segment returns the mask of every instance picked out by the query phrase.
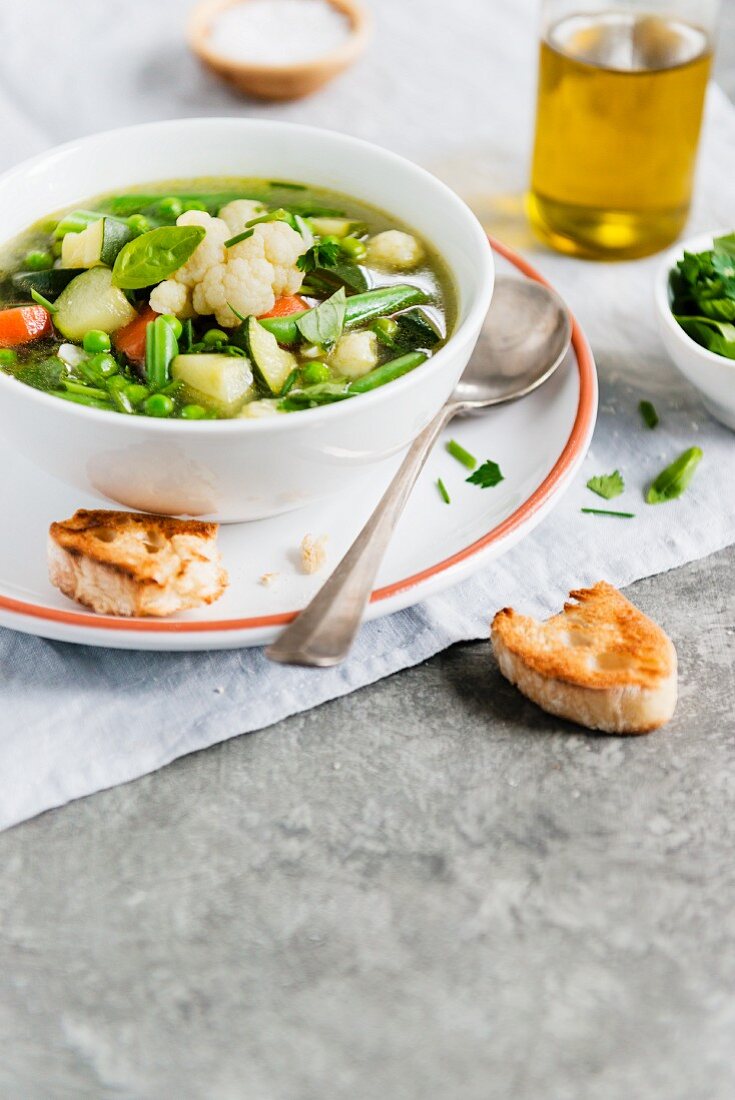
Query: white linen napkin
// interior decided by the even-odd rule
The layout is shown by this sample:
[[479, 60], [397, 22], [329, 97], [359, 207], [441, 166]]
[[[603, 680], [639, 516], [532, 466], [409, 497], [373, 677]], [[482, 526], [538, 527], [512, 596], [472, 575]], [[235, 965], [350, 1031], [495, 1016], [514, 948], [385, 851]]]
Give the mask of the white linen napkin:
[[[672, 370], [656, 335], [651, 298], [656, 259], [615, 265], [580, 263], [539, 251], [532, 259], [565, 296], [590, 337], [600, 368], [600, 417], [590, 457], [561, 505], [528, 540], [465, 583], [414, 608], [364, 627], [351, 660], [338, 670], [315, 672], [271, 666], [258, 651], [172, 655], [94, 650], [0, 631], [0, 829], [48, 808], [153, 771], [179, 756], [265, 726], [419, 662], [457, 641], [484, 637], [496, 609], [510, 603], [536, 614], [557, 610], [568, 589], [604, 577], [619, 586], [702, 557], [735, 541], [735, 437], [706, 415], [695, 392]], [[526, 171], [527, 139], [532, 125], [535, 42], [532, 0], [456, 0], [451, 6], [436, 0], [373, 0], [379, 34], [366, 60], [312, 100], [277, 107], [253, 106], [236, 99], [196, 67], [173, 30], [189, 5], [179, 0], [64, 0], [0, 0], [0, 28], [5, 50], [0, 82], [0, 168], [60, 139], [127, 122], [192, 114], [249, 114], [311, 122], [371, 138], [425, 163], [458, 187], [507, 243], [533, 248], [517, 215]], [[711, 89], [692, 232], [735, 225], [735, 112], [718, 89]], [[678, 503], [649, 509], [640, 503], [644, 484], [654, 469], [696, 442], [706, 454], [691, 490]], [[616, 503], [637, 513], [636, 522], [598, 521], [579, 512], [591, 500], [584, 486], [590, 475], [622, 468], [629, 489]], [[642, 429], [636, 406], [642, 396], [653, 399], [663, 420], [654, 437]], [[25, 39], [27, 25], [45, 26], [44, 41]]]

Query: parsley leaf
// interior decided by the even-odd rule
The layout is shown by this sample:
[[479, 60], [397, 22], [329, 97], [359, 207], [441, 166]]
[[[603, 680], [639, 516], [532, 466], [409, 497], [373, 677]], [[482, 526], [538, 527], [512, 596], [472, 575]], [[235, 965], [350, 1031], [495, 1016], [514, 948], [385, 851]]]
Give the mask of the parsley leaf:
[[612, 474], [592, 477], [587, 483], [587, 488], [601, 497], [608, 500], [612, 499], [620, 495], [624, 492], [625, 486], [624, 479], [617, 469]]
[[297, 260], [298, 269], [307, 274], [314, 271], [336, 267], [340, 261], [341, 251], [339, 244], [335, 241], [321, 241], [314, 244]]
[[497, 486], [504, 478], [497, 463], [488, 459], [471, 475], [465, 480], [469, 483], [477, 485], [484, 489]]

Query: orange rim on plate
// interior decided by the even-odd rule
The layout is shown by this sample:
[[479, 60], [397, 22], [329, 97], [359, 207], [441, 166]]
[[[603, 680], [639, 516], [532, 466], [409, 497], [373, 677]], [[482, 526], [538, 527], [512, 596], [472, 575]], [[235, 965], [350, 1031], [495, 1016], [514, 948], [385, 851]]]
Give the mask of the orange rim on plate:
[[[585, 443], [595, 412], [596, 379], [594, 361], [588, 344], [576, 320], [572, 317], [573, 327], [572, 342], [579, 370], [580, 388], [578, 408], [572, 431], [560, 456], [545, 480], [519, 508], [485, 535], [462, 550], [429, 568], [373, 592], [370, 603], [376, 603], [393, 597], [461, 563], [513, 532], [542, 506], [575, 463]], [[163, 622], [139, 619], [128, 619], [42, 607], [0, 596], [0, 608], [10, 612], [77, 627], [164, 634], [200, 633], [260, 629], [285, 625], [292, 621], [300, 611], [249, 618], [200, 622], [183, 620]], [[490, 243], [493, 249], [529, 278], [546, 285], [547, 281], [520, 255], [491, 236]]]

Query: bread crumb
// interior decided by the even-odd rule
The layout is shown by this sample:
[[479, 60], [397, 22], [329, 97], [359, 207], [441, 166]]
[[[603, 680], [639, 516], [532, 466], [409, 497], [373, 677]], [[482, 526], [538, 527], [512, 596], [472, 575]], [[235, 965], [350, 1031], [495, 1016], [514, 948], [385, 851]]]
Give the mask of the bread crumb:
[[327, 536], [321, 536], [316, 540], [312, 535], [308, 534], [304, 536], [301, 545], [301, 564], [303, 573], [308, 574], [313, 574], [319, 571], [325, 564], [327, 555], [326, 548]]
[[280, 575], [278, 572], [269, 572], [263, 574], [260, 578], [259, 583], [265, 587], [270, 587], [274, 585]]

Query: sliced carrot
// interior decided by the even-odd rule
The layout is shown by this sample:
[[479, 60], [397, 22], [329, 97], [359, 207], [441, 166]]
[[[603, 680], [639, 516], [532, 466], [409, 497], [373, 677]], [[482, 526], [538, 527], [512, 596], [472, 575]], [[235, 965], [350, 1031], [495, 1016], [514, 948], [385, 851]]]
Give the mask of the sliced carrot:
[[267, 313], [261, 315], [261, 318], [268, 318], [285, 317], [298, 312], [304, 312], [310, 308], [303, 298], [297, 295], [286, 295], [277, 299], [272, 310]]
[[133, 362], [144, 362], [146, 353], [146, 335], [148, 326], [155, 320], [158, 315], [150, 306], [146, 306], [136, 319], [117, 331], [114, 335], [113, 340], [116, 348], [124, 354]]
[[51, 314], [41, 306], [23, 306], [0, 311], [0, 348], [9, 348], [28, 343], [52, 332]]

